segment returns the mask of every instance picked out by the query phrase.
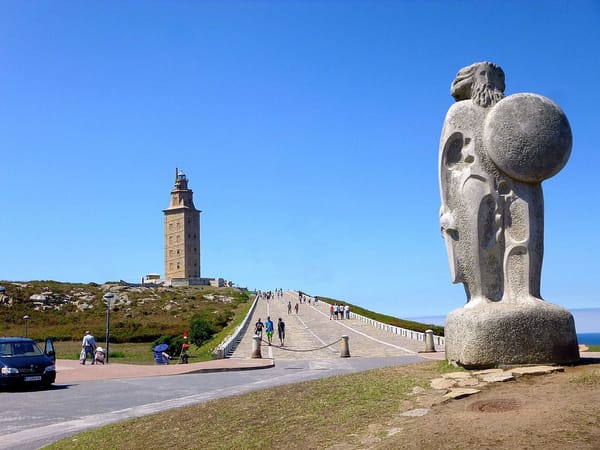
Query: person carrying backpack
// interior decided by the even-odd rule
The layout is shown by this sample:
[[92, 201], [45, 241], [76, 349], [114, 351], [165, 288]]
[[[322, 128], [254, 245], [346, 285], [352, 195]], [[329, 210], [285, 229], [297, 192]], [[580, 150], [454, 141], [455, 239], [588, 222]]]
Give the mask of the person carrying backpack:
[[262, 322], [260, 318], [259, 318], [255, 325], [255, 335], [260, 337], [262, 340], [262, 332], [264, 324]]

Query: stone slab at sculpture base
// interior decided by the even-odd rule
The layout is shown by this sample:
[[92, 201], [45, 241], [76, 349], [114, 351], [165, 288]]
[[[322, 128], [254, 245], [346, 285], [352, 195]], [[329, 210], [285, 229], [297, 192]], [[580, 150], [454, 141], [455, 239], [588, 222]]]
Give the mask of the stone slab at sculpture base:
[[447, 316], [445, 326], [445, 345], [446, 357], [449, 362], [469, 369], [528, 364], [570, 364], [579, 361], [579, 352], [573, 316], [565, 309], [541, 300], [531, 300], [520, 304], [504, 302], [488, 302], [473, 306], [467, 306], [453, 311]]

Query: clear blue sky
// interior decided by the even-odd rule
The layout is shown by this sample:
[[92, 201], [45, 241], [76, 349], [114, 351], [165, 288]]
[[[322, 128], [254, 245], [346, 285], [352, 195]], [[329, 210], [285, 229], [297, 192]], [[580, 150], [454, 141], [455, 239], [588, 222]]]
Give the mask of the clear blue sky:
[[137, 281], [148, 272], [164, 273], [163, 211], [168, 205], [176, 166], [187, 174], [201, 218], [202, 276], [227, 278], [242, 286], [261, 289], [290, 288], [341, 299], [403, 318], [446, 313], [465, 304], [463, 285], [451, 285], [445, 246], [439, 231], [438, 144], [444, 116], [453, 102], [448, 89], [459, 68], [484, 59], [498, 63], [506, 71], [506, 93], [535, 92], [551, 98], [567, 112], [575, 141], [570, 162], [558, 175], [544, 183], [546, 232], [542, 290], [543, 298], [568, 308], [598, 307], [600, 124], [600, 2], [596, 1], [183, 1], [1, 1], [0, 6], [0, 205], [0, 280], [50, 279], [75, 282]]

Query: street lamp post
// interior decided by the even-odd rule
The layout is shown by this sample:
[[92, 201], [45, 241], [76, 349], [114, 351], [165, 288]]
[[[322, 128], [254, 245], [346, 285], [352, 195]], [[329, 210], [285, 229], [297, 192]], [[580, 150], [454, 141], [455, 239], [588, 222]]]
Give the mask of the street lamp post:
[[105, 361], [107, 365], [109, 361], [109, 346], [110, 324], [110, 311], [114, 298], [114, 294], [108, 291], [103, 297], [107, 305], [106, 320], [106, 341], [105, 345], [106, 349], [106, 356]]
[[24, 315], [23, 318], [25, 325], [25, 337], [28, 337], [28, 321], [30, 318], [30, 316], [28, 315]]

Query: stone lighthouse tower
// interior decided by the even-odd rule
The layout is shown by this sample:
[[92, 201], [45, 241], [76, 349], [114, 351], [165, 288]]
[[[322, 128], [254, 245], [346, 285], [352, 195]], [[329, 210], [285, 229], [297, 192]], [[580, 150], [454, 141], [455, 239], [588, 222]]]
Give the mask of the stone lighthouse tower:
[[165, 235], [165, 279], [177, 279], [186, 284], [195, 284], [200, 282], [201, 273], [200, 256], [200, 215], [201, 211], [196, 209], [193, 202], [193, 192], [188, 187], [187, 176], [176, 168], [175, 173], [175, 185], [171, 192], [170, 205], [164, 212]]

